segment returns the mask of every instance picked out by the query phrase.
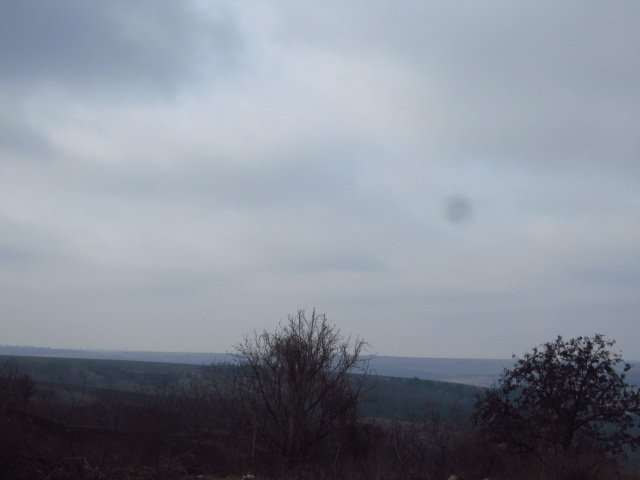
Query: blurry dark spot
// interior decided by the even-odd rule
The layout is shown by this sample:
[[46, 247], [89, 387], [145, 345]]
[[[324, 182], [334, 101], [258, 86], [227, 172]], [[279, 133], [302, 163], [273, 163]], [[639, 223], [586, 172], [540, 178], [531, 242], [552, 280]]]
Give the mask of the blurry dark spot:
[[465, 196], [451, 196], [445, 200], [444, 211], [447, 220], [452, 223], [457, 224], [465, 223], [470, 220], [473, 214], [473, 209], [470, 201]]

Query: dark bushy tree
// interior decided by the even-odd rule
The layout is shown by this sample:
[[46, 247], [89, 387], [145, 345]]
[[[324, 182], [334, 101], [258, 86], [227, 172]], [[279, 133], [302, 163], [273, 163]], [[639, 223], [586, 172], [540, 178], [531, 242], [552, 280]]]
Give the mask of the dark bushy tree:
[[[240, 366], [245, 373], [245, 387], [255, 415], [256, 436], [260, 446], [272, 449], [290, 464], [306, 459], [322, 450], [322, 444], [329, 439], [338, 440], [354, 424], [358, 403], [363, 400], [363, 386], [367, 371], [367, 360], [361, 356], [366, 342], [343, 337], [338, 329], [327, 321], [325, 315], [312, 312], [309, 318], [301, 309], [296, 315], [290, 315], [286, 324], [273, 333], [263, 332], [246, 337], [243, 343], [236, 347]], [[353, 373], [365, 374], [354, 378]]]
[[622, 454], [625, 447], [638, 447], [640, 440], [632, 430], [637, 425], [640, 412], [640, 392], [626, 382], [625, 373], [630, 367], [619, 354], [609, 350], [615, 343], [598, 334], [592, 337], [579, 337], [566, 341], [559, 335], [556, 340], [537, 347], [516, 362], [512, 369], [505, 369], [497, 387], [486, 391], [477, 398], [473, 421], [494, 439], [537, 454], [552, 453], [564, 455], [576, 455], [595, 450], [615, 455]]

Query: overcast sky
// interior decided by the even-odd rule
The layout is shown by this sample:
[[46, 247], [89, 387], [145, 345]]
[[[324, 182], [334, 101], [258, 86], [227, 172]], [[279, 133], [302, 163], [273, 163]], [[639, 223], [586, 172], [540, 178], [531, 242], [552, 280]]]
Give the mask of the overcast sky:
[[298, 308], [316, 308], [347, 333], [364, 337], [376, 354], [457, 357], [509, 357], [555, 337], [603, 333], [615, 339], [627, 358], [640, 356], [640, 2], [501, 2], [246, 2], [128, 1], [91, 2], [0, 0], [0, 343], [60, 347], [209, 351], [228, 351], [253, 329], [272, 329]]

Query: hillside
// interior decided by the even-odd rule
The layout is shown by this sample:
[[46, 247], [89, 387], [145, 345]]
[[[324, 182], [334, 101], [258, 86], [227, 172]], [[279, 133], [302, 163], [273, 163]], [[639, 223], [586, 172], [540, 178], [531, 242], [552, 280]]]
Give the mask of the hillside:
[[[493, 384], [503, 369], [511, 364], [511, 360], [497, 359], [469, 359], [381, 356], [371, 356], [370, 368], [376, 375], [437, 380], [481, 386], [489, 386]], [[154, 362], [177, 364], [204, 365], [233, 361], [233, 355], [226, 353], [134, 351], [55, 349], [51, 348], [14, 346], [0, 346], [0, 355], [63, 358], [114, 360]]]
[[[152, 387], [160, 382], [175, 383], [197, 373], [203, 366], [187, 364], [97, 359], [40, 357], [1, 357], [15, 363], [39, 383], [58, 390], [70, 389], [76, 391], [83, 389], [88, 392], [110, 389], [127, 392], [133, 392], [142, 387]], [[370, 402], [363, 405], [362, 410], [365, 415], [374, 417], [407, 419], [420, 416], [427, 405], [435, 406], [439, 409], [445, 410], [454, 405], [466, 412], [469, 411], [479, 389], [472, 386], [414, 378], [405, 378], [377, 375], [373, 375], [368, 385]]]
[[[479, 359], [379, 356], [371, 356], [370, 369], [380, 376], [415, 378], [487, 387], [495, 383], [503, 370], [513, 364], [513, 359]], [[228, 353], [137, 351], [60, 349], [50, 348], [0, 345], [0, 356], [18, 356], [99, 360], [110, 360], [152, 362], [164, 365], [176, 364], [191, 365], [208, 365], [212, 363], [232, 362], [233, 356]], [[626, 376], [633, 385], [640, 385], [640, 362], [632, 361], [632, 367]], [[174, 367], [165, 367], [170, 371]]]

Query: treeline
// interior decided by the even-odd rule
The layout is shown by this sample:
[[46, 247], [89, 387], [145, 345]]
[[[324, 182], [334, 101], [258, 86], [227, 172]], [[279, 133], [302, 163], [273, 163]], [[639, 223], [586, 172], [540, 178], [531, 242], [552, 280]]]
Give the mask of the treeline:
[[[479, 395], [474, 406], [457, 403], [424, 403], [419, 416], [394, 420], [366, 413], [376, 401], [375, 378], [368, 370], [364, 340], [346, 338], [322, 315], [300, 311], [276, 331], [249, 334], [237, 348], [237, 361], [232, 365], [202, 368], [187, 376], [166, 378], [130, 391], [91, 388], [86, 385], [38, 385], [14, 364], [6, 363], [0, 368], [0, 479], [163, 479], [222, 478], [325, 479], [449, 479], [472, 479], [573, 480], [639, 478], [624, 459], [626, 453], [638, 444], [637, 422], [640, 411], [640, 393], [626, 384], [622, 359], [608, 350], [612, 343], [599, 336], [551, 342], [536, 349], [503, 373], [501, 384]], [[411, 392], [411, 379], [401, 384]]]
[[[459, 478], [484, 478], [492, 469], [490, 457], [472, 434], [466, 413], [456, 407], [445, 408], [440, 404], [425, 406], [425, 415], [412, 421], [372, 420], [355, 416], [341, 416], [330, 423], [330, 428], [306, 442], [293, 443], [295, 424], [287, 422], [285, 432], [265, 431], [275, 425], [257, 416], [257, 410], [243, 392], [242, 371], [237, 367], [202, 369], [199, 374], [178, 383], [169, 381], [133, 392], [71, 386], [57, 391], [37, 385], [13, 366], [5, 364], [0, 382], [3, 400], [0, 412], [0, 478], [31, 479], [164, 479], [192, 478], [205, 474], [220, 477], [234, 476], [239, 478], [249, 473], [266, 478], [437, 478], [458, 472]], [[310, 432], [301, 430], [300, 437]]]

